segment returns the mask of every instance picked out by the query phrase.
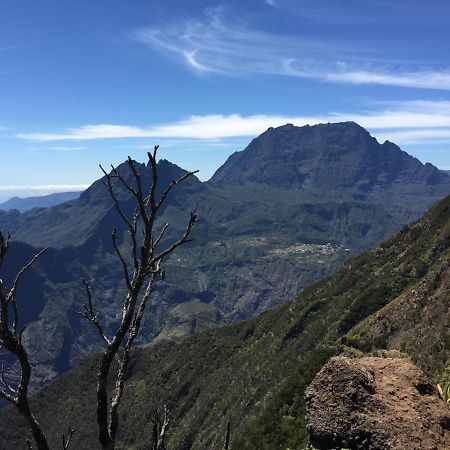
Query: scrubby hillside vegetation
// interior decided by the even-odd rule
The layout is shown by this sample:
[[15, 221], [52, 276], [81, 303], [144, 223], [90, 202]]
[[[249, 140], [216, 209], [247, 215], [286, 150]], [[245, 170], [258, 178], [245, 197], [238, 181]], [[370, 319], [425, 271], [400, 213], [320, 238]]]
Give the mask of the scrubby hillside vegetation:
[[[167, 342], [135, 350], [125, 394], [119, 433], [121, 448], [145, 449], [151, 439], [151, 420], [154, 409], [167, 405], [171, 414], [171, 426], [167, 448], [188, 449], [220, 449], [223, 444], [227, 421], [231, 423], [232, 449], [302, 448], [306, 443], [304, 390], [330, 356], [343, 352], [374, 351], [382, 349], [399, 349], [409, 354], [416, 363], [437, 381], [446, 378], [450, 353], [449, 329], [450, 253], [450, 196], [432, 208], [423, 219], [407, 227], [375, 249], [349, 261], [334, 276], [311, 285], [296, 299], [250, 320], [201, 333], [176, 344]], [[41, 390], [34, 400], [34, 408], [53, 445], [59, 446], [60, 435], [68, 425], [76, 429], [73, 446], [80, 449], [96, 448], [96, 432], [94, 412], [95, 356]], [[3, 410], [0, 415], [0, 449], [24, 447], [25, 426], [12, 410]]]

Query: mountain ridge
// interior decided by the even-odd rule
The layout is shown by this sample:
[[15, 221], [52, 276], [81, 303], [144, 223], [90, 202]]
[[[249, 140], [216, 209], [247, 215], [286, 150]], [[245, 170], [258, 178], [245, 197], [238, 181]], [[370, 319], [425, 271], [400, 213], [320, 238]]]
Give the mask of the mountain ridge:
[[[245, 150], [233, 154], [216, 172], [210, 180], [211, 184], [231, 184], [238, 178], [244, 179], [253, 178], [260, 182], [270, 182], [273, 178], [251, 171], [257, 162], [257, 169], [263, 168], [267, 170], [267, 164], [282, 158], [282, 162], [305, 163], [313, 157], [319, 158], [319, 162], [313, 160], [315, 172], [319, 172], [320, 181], [336, 182], [337, 186], [348, 183], [353, 186], [358, 176], [362, 178], [366, 173], [360, 173], [364, 168], [366, 172], [372, 171], [376, 168], [387, 169], [400, 169], [399, 173], [391, 173], [392, 180], [379, 180], [386, 183], [391, 181], [409, 166], [422, 174], [431, 185], [440, 179], [446, 179], [445, 175], [429, 163], [423, 164], [416, 158], [409, 155], [392, 142], [386, 140], [382, 145], [364, 128], [353, 122], [342, 122], [300, 127], [296, 127], [290, 124], [275, 128], [270, 128], [250, 143]], [[362, 162], [369, 163], [366, 167], [357, 164], [355, 174], [335, 173], [335, 179], [325, 179], [319, 171], [325, 167], [320, 162], [332, 157], [337, 161], [341, 158], [356, 153], [360, 153], [359, 160], [343, 161], [360, 163], [365, 157], [371, 160]], [[284, 156], [276, 155], [281, 149]], [[294, 173], [303, 181], [300, 173]], [[344, 169], [351, 169], [348, 163]], [[246, 165], [249, 159], [253, 164]], [[291, 179], [288, 187], [292, 187]], [[385, 177], [385, 172], [380, 175]]]
[[[333, 274], [349, 258], [377, 244], [422, 214], [429, 205], [450, 192], [447, 174], [441, 184], [427, 185], [423, 176], [418, 184], [395, 184], [387, 190], [374, 189], [368, 194], [359, 188], [331, 189], [315, 183], [318, 192], [314, 195], [296, 187], [286, 188], [282, 170], [278, 186], [255, 182], [219, 186], [211, 182], [203, 183], [194, 176], [174, 189], [161, 213], [157, 226], [171, 223], [165, 238], [172, 239], [184, 228], [189, 212], [197, 206], [200, 219], [192, 233], [193, 241], [167, 262], [166, 279], [158, 285], [147, 319], [144, 323], [139, 344], [145, 344], [153, 340], [176, 339], [221, 324], [250, 318], [294, 297], [313, 281]], [[8, 213], [0, 212], [0, 229], [12, 232], [16, 239], [36, 248], [47, 246], [53, 247], [52, 257], [61, 268], [69, 268], [71, 277], [42, 263], [36, 267], [42, 277], [53, 281], [42, 286], [43, 309], [24, 334], [43, 369], [37, 382], [44, 383], [99, 348], [100, 342], [95, 334], [75, 313], [83, 302], [81, 279], [90, 276], [97, 304], [102, 311], [106, 330], [114, 328], [118, 308], [125, 289], [120, 268], [111, 243], [111, 229], [116, 226], [119, 244], [126, 253], [127, 231], [112, 203], [101, 178], [81, 195], [79, 199], [53, 208], [20, 214], [16, 211]], [[158, 192], [185, 170], [167, 161], [161, 160]], [[340, 130], [350, 126], [351, 133], [345, 138], [350, 143], [355, 134], [365, 143], [372, 142], [378, 150], [380, 145], [357, 125], [325, 125], [325, 129]], [[132, 195], [118, 184], [117, 195], [125, 211], [132, 215], [134, 208]], [[148, 186], [152, 176], [147, 165], [136, 163], [144, 184]], [[407, 159], [425, 173], [434, 173], [434, 169], [423, 165], [418, 166], [412, 156]], [[126, 162], [117, 167], [124, 177], [131, 176]], [[308, 127], [307, 134], [319, 132], [323, 127]], [[359, 152], [359, 145], [349, 146], [350, 153]], [[280, 158], [286, 170], [292, 170], [291, 164]], [[333, 173], [334, 156], [329, 162], [329, 172]], [[287, 127], [295, 136], [298, 131], [295, 127]], [[268, 146], [269, 155], [280, 155]], [[355, 172], [363, 182], [365, 173]], [[338, 131], [334, 148], [339, 148]], [[254, 164], [261, 164], [260, 158], [255, 157]], [[318, 167], [318, 173], [324, 178], [322, 169]], [[347, 173], [340, 166], [339, 173]], [[270, 133], [280, 133], [279, 128]]]
[[[334, 275], [311, 284], [294, 300], [249, 320], [203, 332], [178, 343], [163, 342], [151, 347], [135, 349], [122, 411], [119, 441], [122, 447], [145, 448], [151, 438], [151, 430], [141, 426], [143, 422], [151, 421], [151, 409], [167, 404], [172, 414], [172, 425], [167, 446], [175, 448], [221, 449], [227, 421], [231, 423], [232, 449], [247, 450], [258, 448], [303, 448], [306, 444], [304, 389], [330, 356], [337, 354], [362, 355], [368, 351], [379, 356], [402, 349], [423, 369], [437, 381], [449, 369], [450, 343], [448, 332], [448, 293], [450, 289], [450, 196], [431, 208], [424, 218], [408, 226], [373, 250], [351, 259]], [[95, 355], [41, 391], [33, 401], [38, 416], [48, 432], [51, 442], [59, 442], [61, 432], [68, 424], [84, 433], [74, 434], [74, 443], [79, 449], [91, 448], [96, 440], [95, 419], [91, 406], [94, 398], [96, 359]], [[23, 438], [25, 429], [12, 411], [0, 411], [2, 442], [17, 443]], [[429, 333], [431, 311], [439, 319], [434, 324], [433, 333]], [[422, 338], [413, 346], [409, 334], [412, 330]]]
[[0, 204], [0, 210], [7, 211], [14, 209], [18, 210], [20, 212], [25, 212], [34, 208], [47, 208], [76, 199], [81, 195], [81, 191], [77, 192], [70, 191], [68, 192], [63, 192], [40, 196], [34, 196], [22, 198], [17, 196], [12, 197], [6, 201]]

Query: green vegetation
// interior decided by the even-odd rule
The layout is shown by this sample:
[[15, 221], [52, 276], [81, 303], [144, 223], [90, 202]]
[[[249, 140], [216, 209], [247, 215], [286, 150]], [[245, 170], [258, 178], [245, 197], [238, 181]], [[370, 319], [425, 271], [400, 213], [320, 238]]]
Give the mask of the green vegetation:
[[[150, 423], [153, 409], [167, 405], [172, 416], [168, 448], [187, 449], [191, 448], [208, 449], [222, 448], [227, 421], [231, 423], [231, 448], [298, 449], [307, 445], [303, 396], [305, 388], [330, 355], [343, 352], [356, 352], [355, 348], [371, 351], [399, 349], [410, 355], [420, 367], [436, 378], [445, 371], [450, 357], [448, 342], [448, 296], [450, 289], [450, 278], [447, 273], [450, 262], [450, 197], [438, 204], [420, 221], [406, 228], [374, 250], [348, 261], [340, 271], [330, 278], [313, 283], [295, 300], [249, 320], [203, 332], [177, 343], [163, 341], [155, 346], [137, 349], [133, 354], [129, 382], [125, 391], [119, 435], [121, 448], [144, 449], [151, 433]], [[34, 399], [34, 408], [43, 427], [49, 431], [50, 442], [56, 447], [67, 424], [83, 432], [74, 434], [74, 446], [78, 449], [91, 449], [95, 438], [95, 420], [92, 410], [94, 400], [95, 358], [90, 358], [40, 391]], [[0, 449], [20, 448], [27, 430], [13, 411], [0, 411]], [[177, 310], [183, 315], [198, 312], [208, 315], [212, 313], [195, 302]], [[425, 269], [418, 272], [413, 268], [424, 255]]]
[[442, 384], [437, 384], [437, 387], [439, 394], [443, 400], [447, 403], [450, 403], [450, 382], [446, 382], [445, 384], [441, 385]]

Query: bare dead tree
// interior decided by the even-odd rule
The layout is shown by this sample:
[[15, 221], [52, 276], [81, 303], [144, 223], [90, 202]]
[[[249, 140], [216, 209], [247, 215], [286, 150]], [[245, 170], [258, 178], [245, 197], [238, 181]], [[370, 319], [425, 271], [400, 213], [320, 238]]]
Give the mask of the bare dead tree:
[[224, 450], [229, 450], [230, 442], [230, 430], [231, 432], [230, 420], [227, 421], [227, 422], [225, 438], [224, 443]]
[[[31, 267], [46, 249], [43, 249], [32, 258], [17, 274], [9, 291], [5, 286], [4, 282], [0, 278], [0, 349], [4, 349], [15, 358], [20, 369], [20, 383], [14, 383], [8, 379], [2, 363], [0, 378], [0, 397], [15, 405], [19, 412], [25, 419], [32, 434], [38, 450], [48, 450], [49, 448], [46, 437], [41, 428], [38, 422], [32, 413], [29, 405], [28, 396], [28, 392], [32, 370], [27, 352], [22, 343], [22, 338], [26, 325], [19, 332], [19, 310], [17, 305], [16, 296], [18, 287], [23, 276]], [[4, 261], [7, 252], [9, 248], [10, 234], [6, 238], [0, 230], [0, 269]], [[31, 442], [27, 439], [27, 447], [32, 449]]]
[[168, 412], [166, 405], [164, 407], [164, 413], [162, 418], [156, 409], [154, 412], [153, 423], [153, 443], [152, 450], [166, 450], [165, 443], [165, 439], [167, 431], [169, 425]]
[[63, 450], [67, 450], [69, 448], [72, 437], [75, 431], [69, 426], [67, 432], [67, 436], [63, 434], [62, 433], [61, 439], [62, 437], [62, 446]]
[[[93, 324], [105, 345], [105, 349], [101, 356], [101, 360], [97, 377], [97, 417], [99, 442], [104, 450], [114, 450], [119, 421], [118, 413], [126, 380], [126, 376], [131, 350], [140, 329], [148, 301], [154, 291], [156, 279], [164, 277], [163, 261], [180, 246], [190, 241], [189, 237], [192, 229], [198, 218], [195, 210], [191, 213], [185, 229], [178, 238], [162, 250], [158, 249], [170, 224], [165, 224], [157, 233], [155, 229], [155, 221], [171, 190], [198, 171], [188, 172], [178, 179], [171, 182], [157, 199], [158, 172], [156, 159], [158, 146], [154, 146], [154, 151], [147, 154], [152, 173], [151, 184], [146, 191], [134, 161], [128, 156], [128, 165], [132, 175], [132, 182], [128, 182], [120, 172], [112, 165], [112, 172], [108, 173], [100, 166], [105, 177], [104, 181], [116, 209], [128, 230], [131, 243], [131, 253], [132, 269], [119, 248], [116, 228], [112, 233], [112, 244], [122, 267], [127, 292], [123, 302], [121, 320], [113, 335], [109, 338], [98, 318], [98, 312], [94, 311], [91, 289], [89, 283], [85, 281], [87, 296], [87, 302], [81, 315]], [[115, 188], [116, 183], [120, 185], [130, 193], [136, 202], [133, 216], [129, 218], [120, 204]], [[110, 379], [112, 364], [116, 358], [118, 366], [115, 376], [115, 387], [109, 400], [107, 386]], [[158, 438], [161, 443], [158, 448], [162, 450], [165, 433], [167, 428], [167, 424], [160, 429]]]

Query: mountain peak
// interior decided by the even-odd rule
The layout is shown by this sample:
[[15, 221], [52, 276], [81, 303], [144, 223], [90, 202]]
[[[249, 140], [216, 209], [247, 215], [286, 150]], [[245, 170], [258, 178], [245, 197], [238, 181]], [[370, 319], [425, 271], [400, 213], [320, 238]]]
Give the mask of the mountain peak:
[[250, 143], [243, 151], [233, 154], [211, 179], [211, 183], [217, 186], [232, 184], [241, 185], [256, 183], [291, 189], [295, 188], [305, 192], [331, 192], [337, 189], [357, 190], [366, 192], [387, 187], [399, 182], [433, 184], [442, 182], [449, 183], [450, 178], [431, 165], [425, 165], [390, 142], [380, 144], [370, 133], [357, 123], [349, 121], [337, 123], [327, 123], [310, 126], [297, 127], [291, 124], [269, 129]]
[[367, 130], [363, 127], [357, 123], [353, 121], [344, 121], [342, 122], [333, 122], [321, 123], [313, 125], [308, 124], [301, 126], [297, 126], [290, 123], [276, 127], [271, 127], [267, 130], [273, 130], [279, 132], [294, 130], [315, 130], [328, 131], [332, 130], [336, 131], [349, 130], [353, 130], [362, 132], [365, 134], [369, 134]]

